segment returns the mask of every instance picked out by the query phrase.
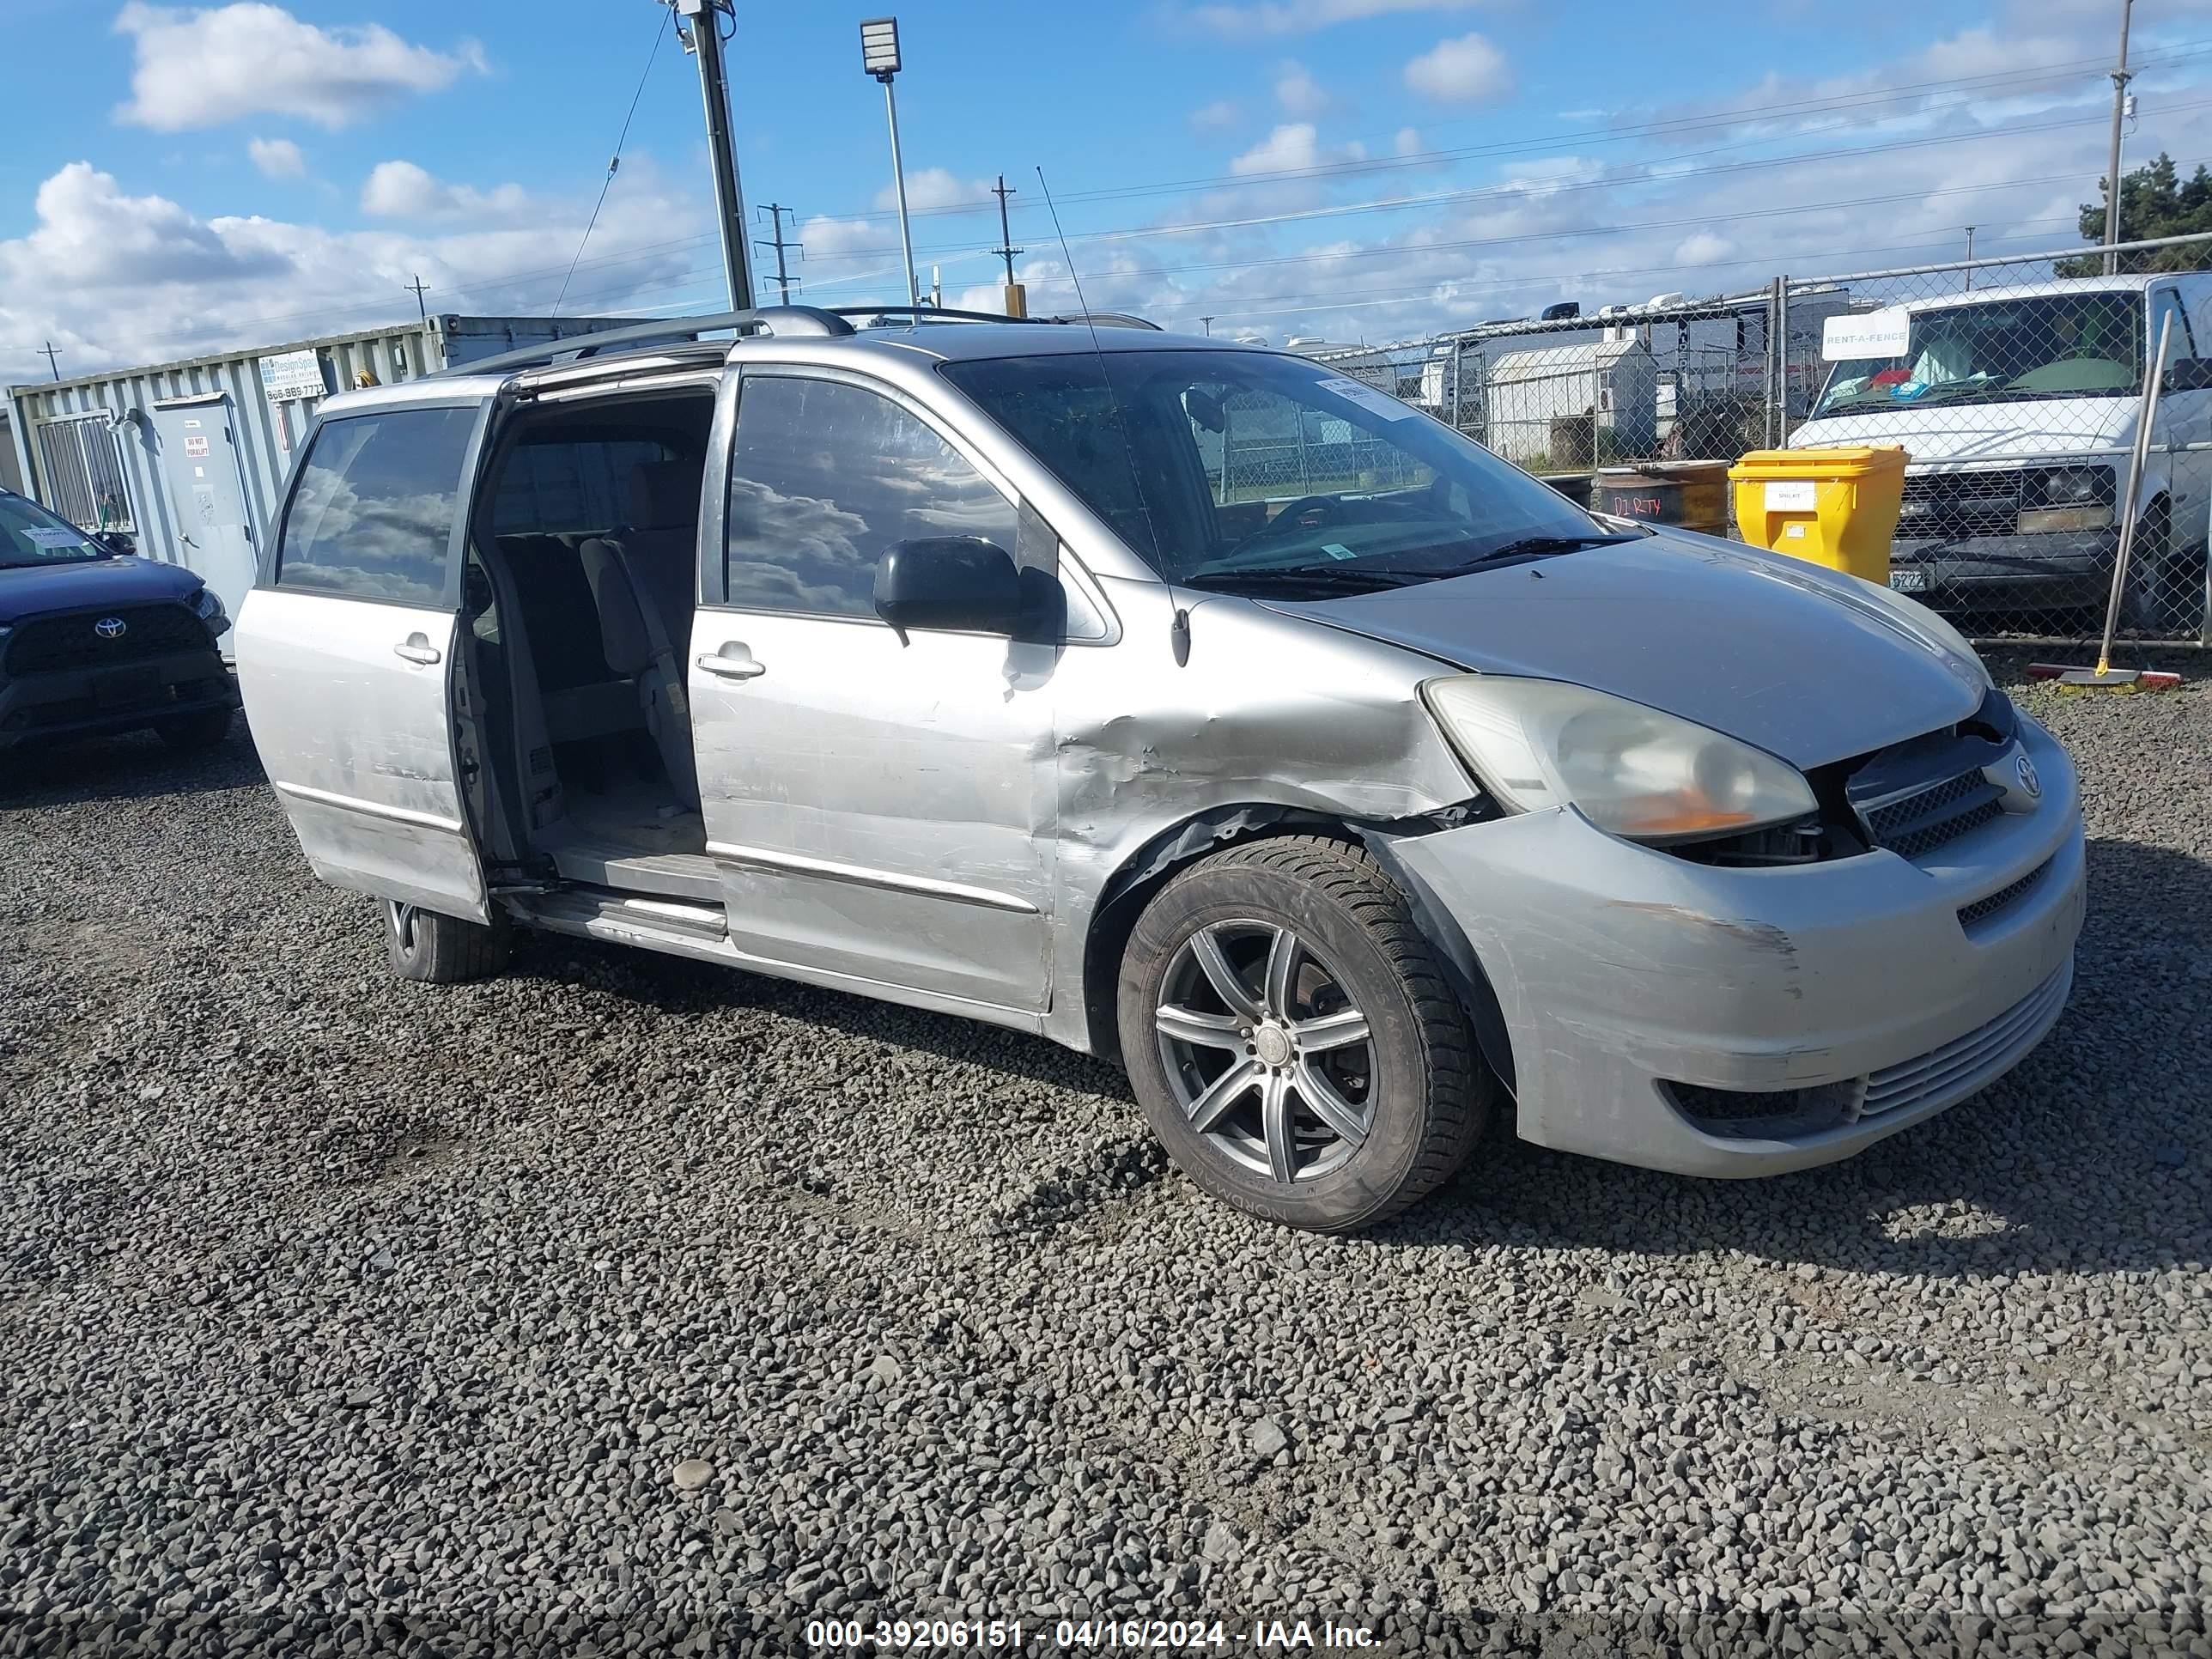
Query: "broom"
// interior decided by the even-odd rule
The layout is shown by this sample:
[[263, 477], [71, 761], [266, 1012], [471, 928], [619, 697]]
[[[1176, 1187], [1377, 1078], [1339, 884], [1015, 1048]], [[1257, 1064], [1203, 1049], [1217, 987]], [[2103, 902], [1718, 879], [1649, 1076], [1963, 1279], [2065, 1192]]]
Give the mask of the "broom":
[[2031, 664], [2026, 672], [2031, 679], [2056, 680], [2063, 689], [2102, 689], [2127, 693], [2176, 689], [2180, 684], [2179, 675], [2159, 671], [2112, 668], [2110, 659], [2139, 519], [2136, 503], [2140, 480], [2148, 461], [2148, 452], [2159, 400], [2172, 321], [2170, 312], [2162, 318], [2156, 351], [2145, 383], [2131, 456], [2120, 535], [2097, 663], [2094, 669], [2046, 664]]

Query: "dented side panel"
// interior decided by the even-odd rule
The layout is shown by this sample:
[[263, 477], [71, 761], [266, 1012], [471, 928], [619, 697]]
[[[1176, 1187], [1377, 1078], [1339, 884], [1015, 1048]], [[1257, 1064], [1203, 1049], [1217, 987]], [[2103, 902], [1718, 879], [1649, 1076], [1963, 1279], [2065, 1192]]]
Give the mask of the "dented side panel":
[[1476, 790], [1421, 704], [1417, 686], [1438, 666], [1416, 653], [1317, 628], [1240, 599], [1208, 597], [1189, 606], [1188, 659], [1178, 663], [1173, 633], [1177, 595], [1155, 582], [1102, 581], [1122, 624], [1122, 641], [1111, 649], [1065, 652], [1054, 672], [1057, 858], [1054, 997], [1048, 1033], [1075, 1048], [1091, 1047], [1083, 992], [1085, 951], [1099, 902], [1115, 876], [1157, 838], [1195, 817], [1224, 807], [1250, 805], [1309, 811], [1337, 818], [1388, 822], [1467, 802]]

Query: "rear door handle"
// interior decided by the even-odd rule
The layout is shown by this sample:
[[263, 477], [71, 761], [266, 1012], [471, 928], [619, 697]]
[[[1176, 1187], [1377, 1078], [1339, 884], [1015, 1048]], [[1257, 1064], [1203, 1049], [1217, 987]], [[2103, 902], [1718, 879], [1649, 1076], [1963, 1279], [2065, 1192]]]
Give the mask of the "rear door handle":
[[753, 658], [748, 647], [740, 643], [733, 642], [725, 646], [720, 653], [700, 655], [696, 665], [703, 672], [726, 679], [742, 680], [759, 677], [766, 672], [764, 665]]
[[393, 647], [394, 653], [406, 661], [420, 665], [434, 665], [440, 661], [441, 653], [429, 644], [426, 635], [418, 632], [410, 635], [407, 640]]

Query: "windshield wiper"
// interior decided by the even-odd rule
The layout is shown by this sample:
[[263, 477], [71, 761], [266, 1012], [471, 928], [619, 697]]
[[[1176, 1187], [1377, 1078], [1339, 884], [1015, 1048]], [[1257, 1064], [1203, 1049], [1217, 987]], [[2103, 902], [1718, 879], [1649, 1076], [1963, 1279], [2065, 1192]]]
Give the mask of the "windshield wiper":
[[1220, 568], [1199, 571], [1179, 579], [1183, 586], [1233, 591], [1240, 587], [1276, 585], [1349, 591], [1397, 586], [1430, 579], [1442, 573], [1410, 571], [1377, 567], [1358, 568], [1340, 563], [1329, 565], [1258, 566], [1243, 568]]
[[1504, 560], [1569, 552], [1593, 546], [1614, 544], [1644, 538], [1640, 534], [1596, 533], [1578, 535], [1537, 535], [1521, 538], [1493, 549], [1460, 568], [1469, 569]]

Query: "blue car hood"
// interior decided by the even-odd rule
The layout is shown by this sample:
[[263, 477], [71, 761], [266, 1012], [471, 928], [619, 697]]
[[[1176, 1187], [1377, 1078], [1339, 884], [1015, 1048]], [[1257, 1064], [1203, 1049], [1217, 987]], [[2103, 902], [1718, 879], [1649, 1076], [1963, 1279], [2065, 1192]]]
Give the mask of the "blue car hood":
[[1803, 768], [1855, 757], [1965, 720], [1979, 706], [1987, 685], [1979, 665], [1927, 626], [1933, 617], [1917, 605], [1841, 574], [1711, 537], [1666, 532], [1403, 588], [1274, 608], [1404, 647], [1475, 672], [1562, 680], [1619, 696], [1735, 736]]
[[184, 598], [203, 586], [200, 577], [182, 568], [137, 557], [121, 556], [90, 561], [0, 569], [0, 625], [11, 624], [38, 615], [106, 606], [141, 605]]

